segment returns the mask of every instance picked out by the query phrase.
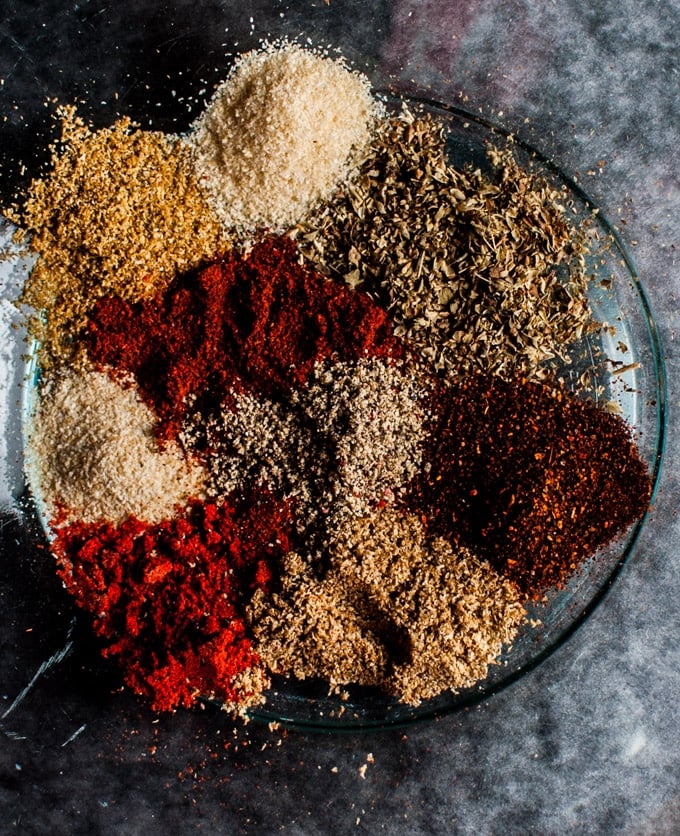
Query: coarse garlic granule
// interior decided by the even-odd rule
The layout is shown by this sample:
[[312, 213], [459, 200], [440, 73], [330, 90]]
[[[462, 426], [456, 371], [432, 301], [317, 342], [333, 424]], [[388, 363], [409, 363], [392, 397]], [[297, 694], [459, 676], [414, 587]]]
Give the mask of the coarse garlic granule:
[[193, 150], [195, 169], [200, 182], [211, 195], [213, 206], [226, 228], [251, 231], [257, 228], [282, 229], [298, 221], [310, 207], [330, 194], [337, 185], [349, 175], [352, 165], [369, 143], [373, 124], [381, 111], [365, 77], [348, 69], [346, 64], [293, 44], [266, 45], [262, 50], [249, 52], [239, 59], [187, 139]]
[[30, 434], [29, 447], [40, 490], [52, 516], [57, 516], [60, 523], [79, 520], [87, 523], [107, 520], [116, 525], [131, 515], [146, 523], [155, 523], [174, 515], [177, 506], [186, 503], [190, 498], [202, 496], [204, 477], [203, 468], [189, 462], [176, 444], [169, 444], [161, 451], [153, 437], [154, 417], [133, 388], [123, 388], [104, 373], [92, 371], [78, 373], [70, 371], [54, 381], [46, 390], [37, 409]]

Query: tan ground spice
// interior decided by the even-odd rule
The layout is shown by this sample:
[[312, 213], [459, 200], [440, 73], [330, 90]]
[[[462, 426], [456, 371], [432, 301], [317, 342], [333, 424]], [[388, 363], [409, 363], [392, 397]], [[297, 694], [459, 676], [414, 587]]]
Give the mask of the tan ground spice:
[[37, 481], [51, 517], [59, 517], [60, 523], [79, 521], [87, 523], [106, 520], [118, 525], [130, 515], [150, 524], [172, 517], [190, 498], [202, 496], [204, 477], [203, 469], [187, 460], [178, 445], [169, 442], [161, 452], [153, 435], [155, 418], [133, 388], [124, 388], [103, 373], [88, 371], [83, 373], [69, 372], [55, 380], [42, 397], [30, 432], [29, 451], [36, 469]]
[[72, 358], [73, 343], [86, 323], [87, 314], [101, 297], [114, 294], [131, 301], [158, 293], [177, 272], [185, 271], [227, 249], [220, 227], [192, 174], [186, 147], [179, 140], [160, 133], [139, 130], [125, 117], [108, 129], [94, 130], [82, 122], [72, 106], [58, 109], [61, 125], [61, 140], [53, 146], [52, 168], [44, 178], [34, 180], [22, 205], [12, 208], [10, 216], [28, 237], [28, 247], [39, 256], [25, 285], [20, 301], [36, 311], [30, 329], [42, 343], [42, 364]]
[[332, 574], [320, 581], [310, 566], [300, 555], [291, 552], [284, 560], [281, 568], [280, 591], [269, 597], [260, 591], [255, 593], [247, 612], [253, 634], [257, 653], [272, 672], [290, 673], [299, 679], [319, 677], [327, 680], [331, 687], [351, 683], [369, 686], [383, 684], [389, 660], [385, 644], [353, 602], [347, 600], [351, 593], [341, 579]]
[[587, 300], [583, 234], [568, 222], [562, 194], [539, 177], [520, 168], [510, 150], [489, 152], [494, 174], [454, 169], [447, 161], [444, 129], [431, 116], [417, 117], [407, 111], [388, 120], [360, 167], [360, 175], [291, 231], [306, 259], [320, 270], [368, 293], [393, 315], [396, 334], [410, 339], [436, 367], [457, 375], [476, 370], [501, 374], [518, 372], [533, 378], [543, 376], [543, 363], [557, 357], [567, 361], [566, 346], [594, 325]]
[[198, 119], [188, 140], [193, 148], [197, 174], [212, 196], [213, 205], [226, 227], [248, 231], [260, 227], [276, 230], [293, 224], [318, 201], [329, 196], [338, 183], [347, 177], [358, 155], [363, 155], [371, 137], [371, 128], [379, 110], [378, 102], [372, 98], [368, 79], [350, 70], [341, 59], [335, 60], [292, 43], [271, 44], [241, 56], [226, 80], [219, 88], [204, 114]]
[[444, 691], [467, 687], [484, 678], [504, 646], [513, 640], [526, 616], [517, 589], [465, 549], [455, 549], [444, 539], [426, 537], [420, 518], [386, 507], [360, 519], [350, 519], [337, 536], [326, 575], [318, 579], [310, 563], [291, 553], [284, 562], [280, 589], [270, 596], [256, 592], [248, 613], [258, 652], [271, 670], [290, 671], [299, 678], [322, 676], [335, 687], [353, 682], [378, 686], [407, 703], [415, 705]]
[[325, 530], [346, 514], [363, 515], [374, 505], [394, 502], [421, 467], [421, 448], [424, 438], [422, 398], [425, 390], [407, 366], [388, 364], [377, 358], [366, 358], [354, 363], [317, 363], [307, 387], [293, 391], [287, 401], [273, 401], [246, 393], [234, 395], [227, 407], [202, 426], [203, 416], [195, 416], [180, 437], [189, 450], [195, 438], [205, 433], [207, 443], [208, 495], [219, 498], [254, 487], [270, 490], [294, 501], [301, 531], [317, 524]]

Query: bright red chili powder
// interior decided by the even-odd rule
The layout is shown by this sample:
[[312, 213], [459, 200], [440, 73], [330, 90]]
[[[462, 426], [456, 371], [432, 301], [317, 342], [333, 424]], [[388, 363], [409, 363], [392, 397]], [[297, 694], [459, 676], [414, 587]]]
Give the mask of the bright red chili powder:
[[367, 296], [299, 265], [296, 244], [288, 238], [268, 238], [257, 244], [249, 254], [235, 254], [196, 273], [179, 277], [163, 295], [133, 304], [117, 298], [104, 299], [95, 310], [89, 326], [88, 355], [98, 364], [133, 373], [145, 400], [160, 418], [159, 438], [176, 438], [185, 414], [187, 396], [193, 395], [208, 403], [220, 404], [229, 388], [249, 388], [273, 398], [307, 382], [315, 362], [327, 358], [349, 362], [367, 356], [401, 356], [403, 344], [393, 335], [390, 317]]
[[181, 705], [189, 707], [201, 696], [212, 696], [224, 703], [239, 704], [251, 696], [241, 676], [259, 666], [259, 658], [253, 651], [241, 613], [243, 604], [255, 588], [267, 589], [271, 576], [270, 562], [291, 549], [292, 518], [288, 507], [265, 496], [254, 501], [215, 505], [196, 502], [185, 516], [149, 527], [130, 517], [118, 529], [107, 523], [89, 524], [75, 523], [61, 530], [53, 544], [60, 576], [80, 607], [93, 615], [95, 633], [104, 641], [103, 655], [117, 659], [127, 683], [134, 691], [150, 698], [154, 710], [171, 710]]

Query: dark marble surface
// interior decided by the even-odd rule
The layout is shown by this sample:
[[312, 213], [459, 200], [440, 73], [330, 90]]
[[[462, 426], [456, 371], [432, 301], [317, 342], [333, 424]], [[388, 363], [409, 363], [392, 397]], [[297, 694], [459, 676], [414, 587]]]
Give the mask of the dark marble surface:
[[0, 191], [3, 202], [43, 160], [49, 120], [45, 99], [83, 100], [83, 111], [104, 125], [121, 111], [147, 125], [181, 131], [223, 74], [227, 53], [254, 45], [264, 34], [302, 34], [339, 46], [365, 68], [432, 91], [432, 96], [474, 107], [532, 142], [578, 179], [615, 224], [635, 259], [659, 323], [669, 380], [670, 439], [655, 508], [631, 559], [603, 604], [570, 641], [532, 673], [483, 704], [454, 716], [390, 732], [328, 736], [235, 724], [214, 708], [157, 718], [118, 686], [72, 618], [69, 604], [50, 570], [24, 543], [24, 531], [9, 514], [2, 518], [0, 573], [0, 833], [253, 833], [591, 833], [668, 834], [680, 832], [680, 577], [678, 509], [680, 453], [674, 428], [679, 400], [677, 327], [680, 103], [680, 5], [674, 0], [643, 4], [629, 0], [522, 2], [443, 0], [264, 2], [49, 0], [4, 0], [0, 22]]

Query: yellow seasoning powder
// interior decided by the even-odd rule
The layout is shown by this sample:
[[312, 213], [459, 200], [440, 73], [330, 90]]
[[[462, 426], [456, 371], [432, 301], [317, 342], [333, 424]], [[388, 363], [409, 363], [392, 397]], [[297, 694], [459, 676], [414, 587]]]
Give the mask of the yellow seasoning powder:
[[93, 130], [78, 117], [73, 107], [62, 107], [56, 112], [62, 121], [61, 141], [53, 147], [52, 168], [44, 177], [34, 180], [22, 205], [8, 212], [38, 257], [19, 300], [37, 312], [31, 323], [31, 331], [41, 342], [41, 365], [72, 358], [89, 313], [103, 296], [116, 295], [133, 302], [161, 291], [178, 272], [187, 271], [228, 248], [218, 223], [192, 173], [186, 146], [177, 138], [138, 129], [125, 117], [109, 128]]

